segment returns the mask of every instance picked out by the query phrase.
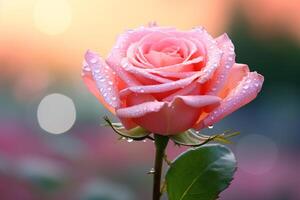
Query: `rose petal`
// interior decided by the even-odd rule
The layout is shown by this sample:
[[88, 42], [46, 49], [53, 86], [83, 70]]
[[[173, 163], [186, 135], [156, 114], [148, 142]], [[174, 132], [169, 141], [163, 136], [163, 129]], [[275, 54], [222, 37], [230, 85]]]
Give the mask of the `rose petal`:
[[120, 105], [119, 94], [118, 96], [117, 86], [115, 82], [115, 77], [112, 71], [106, 63], [99, 56], [99, 55], [91, 51], [87, 51], [85, 55], [85, 62], [86, 62], [83, 68], [83, 77], [85, 81], [85, 82], [94, 95], [103, 103], [103, 99], [106, 103], [103, 105], [108, 105], [109, 110], [114, 110], [111, 108], [118, 108]]
[[[156, 52], [160, 52], [165, 53], [166, 50], [170, 49], [170, 47], [174, 47], [176, 50], [174, 53], [182, 55], [180, 56], [183, 60], [181, 61], [186, 61], [190, 59], [192, 55], [198, 51], [200, 51], [199, 50], [195, 44], [189, 40], [184, 38], [169, 37], [167, 38], [161, 39], [160, 41], [155, 43], [151, 46], [150, 51], [153, 50]], [[166, 66], [175, 64], [177, 63], [168, 63], [163, 65]]]
[[178, 56], [170, 55], [166, 54], [166, 53], [154, 51], [151, 50], [149, 53], [144, 55], [149, 63], [156, 67], [163, 67], [173, 65], [180, 63], [182, 63], [183, 59], [183, 58], [177, 55]]
[[122, 61], [121, 66], [128, 72], [135, 75], [136, 76], [141, 76], [148, 79], [153, 80], [160, 83], [165, 83], [172, 82], [172, 80], [161, 77], [154, 74], [152, 74], [145, 70], [144, 69], [133, 66], [128, 60], [127, 58], [123, 58]]
[[158, 52], [164, 52], [165, 49], [169, 49], [169, 47], [177, 47], [175, 48], [178, 52], [179, 49], [183, 49], [184, 51], [184, 53], [187, 49], [186, 45], [178, 38], [172, 36], [170, 37], [169, 37], [161, 39], [160, 40], [153, 43], [150, 48], [150, 52], [152, 50]]
[[188, 95], [190, 96], [177, 96], [179, 97], [174, 99], [177, 100], [182, 100], [185, 104], [195, 108], [203, 107], [209, 105], [215, 104], [219, 104], [221, 100], [221, 98], [215, 96], [207, 95], [192, 95], [194, 96]]
[[198, 95], [200, 92], [200, 84], [196, 82], [194, 82], [189, 85], [170, 95], [164, 98], [163, 101], [167, 101], [169, 102], [173, 100], [176, 96], [195, 95]]
[[85, 84], [88, 88], [91, 93], [104, 105], [104, 107], [108, 109], [111, 113], [115, 114], [115, 109], [107, 103], [106, 102], [103, 97], [99, 92], [98, 88], [90, 72], [85, 72], [82, 74], [83, 80]]
[[147, 69], [144, 70], [153, 71], [158, 71], [158, 73], [163, 71], [170, 72], [189, 72], [194, 70], [194, 68], [193, 64], [196, 64], [202, 62], [204, 59], [204, 57], [200, 56], [198, 57], [197, 57], [187, 61], [185, 61], [181, 63], [176, 64], [167, 66], [153, 68]]
[[251, 101], [255, 98], [261, 89], [263, 83], [264, 77], [261, 75], [255, 72], [249, 72], [237, 86], [237, 87], [232, 90], [225, 99], [222, 100], [221, 105], [212, 112], [204, 119], [202, 127], [206, 127], [215, 123], [233, 112]]
[[186, 78], [192, 76], [197, 73], [196, 71], [192, 72], [178, 72], [174, 71], [176, 72], [168, 71], [162, 71], [150, 70], [148, 69], [146, 70], [152, 73], [157, 74], [160, 76], [168, 78], [179, 78], [181, 79]]
[[204, 73], [199, 77], [198, 82], [202, 84], [209, 80], [219, 65], [223, 52], [221, 51], [217, 45], [217, 43], [207, 32], [204, 28], [200, 27], [201, 28], [196, 28], [189, 32], [189, 33], [200, 41], [204, 44], [207, 52], [206, 54], [206, 58], [207, 58], [205, 66], [200, 71]]
[[231, 90], [235, 88], [239, 83], [249, 72], [249, 70], [248, 65], [235, 63], [228, 73], [227, 79], [224, 84], [223, 87], [219, 92], [218, 96], [225, 98]]
[[206, 86], [207, 90], [206, 94], [215, 95], [219, 93], [223, 86], [227, 78], [229, 72], [231, 68], [234, 64], [235, 62], [235, 58], [234, 47], [230, 39], [227, 34], [222, 34], [224, 35], [219, 36], [216, 40], [219, 47], [223, 52], [223, 53], [219, 66], [216, 70], [212, 78], [207, 82]]
[[132, 43], [134, 44], [131, 44], [127, 51], [127, 57], [130, 63], [131, 63], [135, 66], [141, 68], [153, 68], [154, 66], [148, 62], [146, 58], [142, 55], [144, 54], [140, 55], [140, 54], [137, 48], [138, 48], [137, 43]]
[[152, 101], [150, 102], [146, 102], [136, 105], [124, 108], [121, 108], [116, 111], [116, 113], [118, 117], [127, 118], [134, 118], [141, 117], [151, 112], [158, 112], [166, 103], [164, 102]]
[[202, 84], [209, 80], [219, 65], [222, 54], [222, 52], [217, 45], [217, 43], [207, 31], [202, 27], [197, 27], [199, 28], [194, 28], [193, 30], [186, 32], [175, 30], [177, 31], [170, 32], [170, 34], [175, 35], [177, 36], [175, 37], [183, 37], [183, 38], [191, 40], [194, 44], [198, 44], [198, 49], [204, 49], [200, 46], [204, 46], [206, 51], [206, 55], [205, 60], [206, 61], [205, 66], [201, 68], [201, 70], [203, 74], [199, 78], [198, 82]]
[[[208, 105], [217, 104], [221, 101], [218, 97], [204, 95], [202, 96], [198, 95], [195, 96], [180, 96], [176, 97], [173, 101], [168, 103], [164, 102], [152, 101], [125, 108], [118, 109], [116, 112], [118, 117], [126, 118], [130, 118], [137, 124], [154, 133], [165, 135], [170, 135], [175, 134], [188, 129], [195, 123], [199, 116], [201, 112], [201, 108]], [[180, 113], [181, 117], [178, 117], [178, 113]]]
[[177, 89], [185, 87], [191, 83], [196, 79], [201, 76], [201, 72], [198, 72], [193, 75], [192, 76], [185, 79], [182, 79], [168, 83], [165, 83], [157, 85], [153, 85], [135, 86], [129, 87], [121, 91], [120, 92], [120, 96], [122, 96], [130, 91], [134, 92], [135, 93], [161, 93]]
[[131, 75], [127, 72], [120, 66], [121, 60], [125, 57], [128, 49], [130, 45], [136, 42], [139, 42], [143, 37], [152, 33], [155, 32], [165, 33], [170, 32], [175, 30], [174, 28], [164, 27], [141, 27], [134, 30], [130, 30], [120, 35], [114, 47], [106, 60], [109, 65], [125, 83], [129, 85], [129, 86], [140, 85], [139, 81], [138, 81]]
[[121, 122], [125, 128], [125, 129], [129, 130], [136, 127], [137, 126], [139, 126], [134, 122], [133, 121], [131, 118], [125, 118], [119, 117], [119, 118]]

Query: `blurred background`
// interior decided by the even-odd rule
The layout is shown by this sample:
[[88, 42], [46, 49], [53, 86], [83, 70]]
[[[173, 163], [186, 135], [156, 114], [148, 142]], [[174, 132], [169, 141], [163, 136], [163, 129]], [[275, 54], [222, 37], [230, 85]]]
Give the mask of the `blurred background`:
[[[0, 0], [0, 199], [7, 200], [129, 200], [150, 199], [152, 176], [145, 174], [152, 168], [153, 152], [153, 143], [149, 141], [143, 142], [129, 142], [120, 139], [108, 128], [101, 127], [102, 118], [107, 112], [88, 91], [83, 84], [80, 74], [84, 52], [88, 49], [92, 49], [105, 56], [114, 44], [116, 37], [126, 29], [134, 28], [155, 20], [159, 25], [174, 26], [184, 30], [197, 26], [204, 26], [215, 37], [225, 32], [229, 34], [235, 44], [238, 62], [245, 63], [265, 76], [265, 83], [262, 91], [255, 101], [226, 118], [211, 130], [203, 130], [204, 133], [218, 133], [230, 129], [242, 132], [230, 147], [235, 153], [239, 163], [238, 170], [230, 188], [220, 195], [223, 200], [300, 200], [300, 159], [299, 114], [300, 90], [300, 0], [224, 0], [187, 0], [129, 0], [125, 1], [117, 0], [104, 1], [98, 0]], [[170, 159], [185, 149], [169, 145]]]

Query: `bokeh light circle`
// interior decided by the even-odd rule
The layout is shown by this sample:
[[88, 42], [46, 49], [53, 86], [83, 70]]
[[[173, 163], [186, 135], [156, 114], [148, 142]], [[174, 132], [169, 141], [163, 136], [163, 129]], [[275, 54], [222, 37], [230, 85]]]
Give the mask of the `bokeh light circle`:
[[72, 100], [68, 97], [64, 95], [56, 93], [47, 96], [43, 98], [38, 107], [37, 112], [37, 116], [38, 122], [41, 128], [50, 133], [55, 134], [60, 134], [65, 132], [69, 130], [73, 125], [76, 119], [76, 111], [75, 106]]
[[33, 15], [36, 28], [42, 32], [49, 35], [56, 35], [62, 33], [70, 26], [72, 18], [72, 14], [70, 5], [69, 4], [66, 0], [38, 0], [35, 5], [34, 11], [34, 15]]
[[263, 174], [268, 172], [272, 169], [276, 162], [278, 154], [278, 148], [276, 144], [269, 138], [265, 136], [256, 134], [251, 134], [244, 137], [238, 141], [236, 148], [236, 155], [238, 162], [239, 168], [247, 172], [252, 174], [257, 175]]

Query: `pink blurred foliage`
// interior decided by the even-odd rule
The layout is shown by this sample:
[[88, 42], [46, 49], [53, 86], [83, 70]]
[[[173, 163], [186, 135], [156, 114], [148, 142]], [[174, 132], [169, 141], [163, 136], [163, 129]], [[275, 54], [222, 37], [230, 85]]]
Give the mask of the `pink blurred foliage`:
[[[244, 171], [239, 167], [235, 175], [235, 177], [231, 185], [221, 196], [225, 199], [238, 199], [242, 197], [252, 197], [248, 199], [273, 199], [276, 195], [280, 200], [280, 196], [287, 198], [285, 195], [287, 195], [289, 200], [295, 200], [299, 199], [300, 195], [300, 175], [298, 171], [300, 164], [300, 160], [294, 159], [298, 156], [285, 153], [282, 153], [273, 168], [266, 172], [262, 174], [253, 174]], [[255, 172], [255, 168], [254, 166], [253, 172]]]
[[[51, 137], [60, 137], [62, 136], [49, 136], [39, 132], [17, 122], [1, 122], [0, 127], [0, 156], [1, 160], [0, 175], [0, 199], [18, 200], [22, 195], [22, 199], [34, 200], [43, 197], [50, 199], [73, 199], [74, 191], [79, 191], [83, 184], [91, 178], [99, 177], [105, 177], [108, 179], [114, 179], [119, 176], [131, 178], [133, 182], [137, 181], [134, 173], [139, 173], [144, 170], [144, 176], [150, 181], [146, 174], [152, 165], [153, 151], [153, 143], [149, 140], [146, 142], [133, 142], [129, 143], [125, 140], [118, 140], [118, 138], [109, 128], [87, 127], [82, 127], [71, 134], [62, 137], [77, 139], [81, 144], [82, 149], [75, 145], [70, 145], [71, 149], [63, 149], [63, 151], [58, 151], [52, 143], [58, 140], [51, 141]], [[234, 179], [230, 188], [222, 194], [222, 199], [240, 199], [251, 195], [251, 199], [272, 199], [273, 195], [277, 195], [287, 192], [291, 200], [299, 199], [300, 177], [298, 171], [300, 164], [299, 160], [295, 159], [297, 155], [290, 155], [282, 152], [275, 166], [264, 174], [256, 175], [243, 171], [243, 169], [238, 169]], [[67, 178], [66, 184], [57, 190], [50, 192], [46, 192], [29, 181], [26, 177], [20, 176], [20, 172], [15, 170], [23, 170], [27, 159], [31, 162], [34, 160], [41, 162], [44, 167], [47, 163], [56, 167], [49, 167], [50, 170], [60, 169]], [[170, 143], [168, 151], [169, 159], [173, 159], [184, 150]], [[72, 152], [81, 151], [73, 157], [66, 154], [70, 150]]]

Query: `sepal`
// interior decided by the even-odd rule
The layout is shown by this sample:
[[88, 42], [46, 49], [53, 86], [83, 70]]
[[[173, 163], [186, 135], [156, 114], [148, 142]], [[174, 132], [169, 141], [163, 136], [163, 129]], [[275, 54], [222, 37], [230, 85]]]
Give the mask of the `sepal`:
[[153, 138], [149, 135], [152, 133], [143, 128], [139, 126], [136, 127], [129, 130], [128, 130], [120, 123], [115, 123], [111, 122], [109, 118], [106, 116], [105, 115], [104, 119], [108, 126], [109, 126], [122, 138], [130, 139], [139, 141], [140, 140], [149, 139], [153, 140]]
[[228, 131], [223, 132], [225, 133], [210, 135], [201, 134], [191, 129], [189, 129], [189, 130], [173, 136], [170, 136], [170, 138], [175, 144], [179, 145], [196, 147], [199, 146], [201, 146], [209, 142], [215, 142], [229, 144], [233, 143], [228, 139], [239, 134], [239, 132], [228, 133], [230, 132]]

